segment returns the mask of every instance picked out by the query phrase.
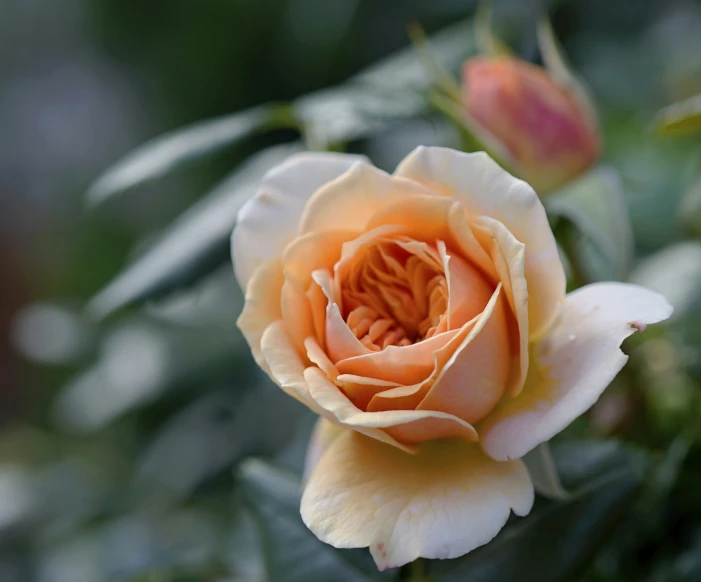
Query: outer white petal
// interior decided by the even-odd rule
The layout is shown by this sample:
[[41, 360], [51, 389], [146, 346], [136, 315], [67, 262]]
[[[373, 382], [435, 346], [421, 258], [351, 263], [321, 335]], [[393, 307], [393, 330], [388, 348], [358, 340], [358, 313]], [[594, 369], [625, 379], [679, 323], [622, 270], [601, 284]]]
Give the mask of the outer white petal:
[[520, 458], [539, 444], [550, 439], [593, 405], [628, 359], [620, 349], [621, 342], [634, 332], [643, 330], [646, 325], [667, 319], [672, 314], [672, 308], [663, 296], [639, 286], [621, 283], [599, 283], [586, 286], [568, 295], [561, 316], [545, 338], [534, 346], [528, 376], [522, 393], [514, 399], [504, 399], [493, 413], [478, 427], [485, 452], [493, 458], [499, 460]]
[[565, 296], [566, 279], [553, 234], [550, 228], [545, 211], [535, 191], [526, 183], [513, 177], [483, 152], [469, 154], [445, 148], [431, 147], [418, 147], [398, 167], [395, 175], [410, 178], [444, 194], [449, 194], [460, 200], [470, 215], [491, 217], [503, 223], [518, 241], [525, 244], [525, 275], [528, 283], [530, 336], [536, 338], [544, 333], [557, 316]]
[[302, 481], [304, 486], [305, 485], [326, 450], [336, 438], [348, 430], [322, 417], [316, 421], [308, 446], [305, 457], [304, 471]]
[[345, 173], [355, 162], [368, 160], [362, 156], [324, 152], [316, 153], [307, 152], [295, 155], [266, 174], [256, 195], [240, 209], [232, 237], [232, 255], [236, 277], [243, 290], [258, 265], [281, 254], [285, 247], [297, 233], [299, 222], [307, 202], [317, 189]]
[[407, 454], [396, 448], [349, 431], [340, 434], [329, 445], [312, 474], [302, 495], [301, 512], [303, 521], [323, 541], [339, 548], [369, 547], [379, 569], [398, 567], [421, 557], [432, 559], [455, 558], [489, 542], [505, 524], [512, 510], [518, 515], [526, 515], [532, 507], [534, 496], [533, 487], [525, 467], [520, 461], [496, 462], [485, 455], [477, 445], [453, 440], [434, 441], [424, 444], [416, 455]]

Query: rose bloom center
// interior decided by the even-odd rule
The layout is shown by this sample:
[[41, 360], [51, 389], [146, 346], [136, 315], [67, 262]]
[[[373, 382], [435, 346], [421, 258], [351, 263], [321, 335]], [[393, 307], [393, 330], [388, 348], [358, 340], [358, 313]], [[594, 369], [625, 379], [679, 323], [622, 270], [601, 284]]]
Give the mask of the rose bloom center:
[[406, 249], [413, 243], [408, 239], [385, 239], [366, 250], [350, 270], [341, 287], [344, 320], [364, 346], [373, 351], [379, 351], [392, 345], [406, 346], [431, 337], [443, 328], [447, 316], [448, 298], [448, 286], [441, 258], [436, 248], [421, 244], [421, 254], [415, 254]]

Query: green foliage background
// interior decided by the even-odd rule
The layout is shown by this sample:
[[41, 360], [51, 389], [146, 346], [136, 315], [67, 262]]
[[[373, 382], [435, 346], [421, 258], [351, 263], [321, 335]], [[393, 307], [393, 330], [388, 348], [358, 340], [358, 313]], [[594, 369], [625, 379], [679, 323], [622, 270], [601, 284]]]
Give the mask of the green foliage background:
[[[495, 541], [461, 559], [379, 574], [365, 551], [337, 551], [318, 542], [299, 521], [299, 472], [313, 418], [258, 372], [234, 323], [243, 302], [229, 266], [229, 235], [237, 212], [265, 170], [300, 148], [325, 148], [364, 153], [388, 170], [417, 144], [461, 147], [461, 133], [431, 107], [429, 76], [407, 44], [406, 23], [418, 20], [430, 35], [435, 56], [453, 74], [476, 49], [470, 20], [475, 6], [462, 1], [335, 0], [0, 0], [0, 123], [0, 235], [3, 264], [0, 322], [3, 328], [0, 455], [0, 581], [5, 582], [198, 581], [293, 582], [413, 579], [451, 582], [470, 580], [692, 581], [701, 579], [701, 358], [700, 136], [664, 138], [652, 130], [658, 109], [701, 91], [701, 5], [690, 1], [563, 1], [549, 5], [554, 27], [574, 65], [590, 85], [599, 108], [606, 146], [602, 164], [546, 202], [555, 228], [580, 278], [632, 280], [664, 292], [677, 309], [673, 320], [625, 343], [632, 360], [593, 409], [556, 439], [552, 449], [563, 483], [573, 496], [563, 501], [538, 500], [531, 516], [511, 522]], [[525, 58], [536, 60], [535, 23], [544, 5], [514, 0], [495, 3], [496, 27]]]

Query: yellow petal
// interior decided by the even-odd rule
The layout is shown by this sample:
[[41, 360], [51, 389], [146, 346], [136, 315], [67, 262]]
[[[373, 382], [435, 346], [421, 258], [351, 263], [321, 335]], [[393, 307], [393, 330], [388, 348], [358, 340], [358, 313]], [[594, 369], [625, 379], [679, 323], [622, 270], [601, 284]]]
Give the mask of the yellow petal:
[[321, 540], [338, 548], [368, 547], [380, 570], [401, 566], [418, 558], [439, 559], [455, 558], [489, 542], [505, 524], [512, 510], [518, 515], [526, 515], [531, 509], [534, 498], [533, 487], [525, 467], [520, 461], [496, 462], [485, 456], [477, 445], [454, 440], [425, 443], [416, 455], [409, 455], [397, 449], [349, 431], [336, 436], [328, 446], [310, 477], [302, 495], [301, 512], [303, 521]]
[[638, 286], [620, 283], [599, 283], [589, 285], [568, 294], [561, 316], [547, 336], [534, 346], [526, 384], [518, 398], [504, 398], [498, 407], [479, 426], [483, 449], [494, 459], [503, 460], [520, 458], [541, 443], [547, 441], [593, 405], [628, 359], [620, 350], [621, 342], [635, 331], [644, 329], [645, 325], [667, 319], [673, 311], [663, 296]]
[[540, 337], [554, 321], [564, 301], [566, 281], [558, 250], [543, 207], [534, 190], [526, 183], [513, 177], [483, 152], [469, 154], [445, 148], [431, 147], [419, 147], [400, 163], [395, 175], [412, 179], [444, 194], [453, 196], [462, 202], [469, 215], [491, 217], [503, 223], [516, 239], [525, 245], [525, 275], [528, 282], [530, 334], [532, 338]]

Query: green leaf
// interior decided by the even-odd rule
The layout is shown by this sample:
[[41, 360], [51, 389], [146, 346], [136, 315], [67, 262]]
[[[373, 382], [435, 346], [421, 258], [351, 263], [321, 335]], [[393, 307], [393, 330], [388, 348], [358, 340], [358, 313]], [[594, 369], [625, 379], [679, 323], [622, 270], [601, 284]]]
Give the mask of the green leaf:
[[[384, 59], [353, 77], [347, 82], [337, 87], [313, 93], [298, 99], [292, 105], [293, 114], [299, 121], [311, 146], [317, 149], [367, 136], [385, 128], [393, 123], [422, 114], [428, 110], [427, 93], [435, 82], [435, 70], [426, 66], [425, 61], [412, 45]], [[436, 67], [455, 73], [466, 58], [475, 51], [474, 36], [468, 22], [461, 22], [430, 37], [430, 51]]]
[[91, 206], [99, 205], [115, 195], [135, 186], [162, 176], [183, 163], [196, 159], [239, 141], [245, 139], [281, 117], [282, 105], [265, 105], [229, 115], [196, 123], [170, 132], [155, 138], [142, 145], [117, 162], [99, 177], [89, 189], [86, 195], [86, 202]]
[[694, 134], [701, 132], [701, 94], [671, 105], [661, 110], [658, 114], [655, 121], [655, 128], [658, 134], [663, 136], [672, 137]]
[[548, 443], [542, 443], [523, 458], [535, 487], [536, 492], [551, 499], [566, 499], [570, 496], [563, 488], [558, 475], [557, 470], [551, 455], [550, 448]]
[[135, 472], [134, 486], [140, 498], [157, 501], [161, 507], [166, 502], [173, 503], [192, 493], [201, 483], [230, 470], [233, 465], [249, 454], [274, 454], [293, 438], [299, 417], [304, 409], [266, 378], [256, 378], [247, 382], [238, 375], [236, 386], [202, 396], [168, 421], [156, 437], [144, 449]]
[[87, 433], [101, 428], [132, 409], [148, 404], [161, 397], [166, 390], [195, 381], [200, 385], [209, 378], [240, 363], [236, 358], [237, 348], [242, 339], [238, 334], [233, 333], [230, 325], [196, 328], [183, 328], [142, 316], [132, 316], [126, 318], [107, 333], [100, 348], [100, 356], [95, 364], [82, 371], [68, 382], [54, 404], [54, 416], [64, 430]]
[[111, 520], [102, 522], [69, 536], [46, 536], [49, 542], [41, 545], [37, 559], [39, 579], [46, 582], [99, 582], [137, 580], [159, 581], [171, 579], [165, 574], [174, 571], [206, 572], [208, 565], [212, 562], [217, 546], [218, 528], [212, 517], [197, 509], [181, 509], [161, 516], [157, 511], [123, 513]]
[[674, 309], [670, 322], [681, 335], [684, 341], [694, 346], [701, 346], [701, 289], [701, 241], [686, 241], [669, 246], [642, 260], [630, 276], [631, 282], [647, 287], [664, 295]]
[[[430, 89], [434, 80], [431, 72], [427, 70], [424, 63], [411, 45], [378, 62], [355, 76], [351, 78], [351, 82], [357, 82], [380, 88], [424, 90]], [[476, 47], [471, 19], [445, 28], [429, 37], [432, 55], [439, 66], [453, 73], [457, 73], [465, 59], [476, 52]]]
[[610, 167], [599, 165], [565, 187], [549, 195], [544, 201], [546, 208], [551, 215], [564, 216], [577, 226], [585, 238], [578, 246], [578, 257], [573, 257], [580, 262], [589, 280], [626, 280], [628, 275], [633, 256], [633, 236], [622, 181], [617, 171]]
[[91, 300], [87, 307], [88, 313], [99, 319], [129, 305], [164, 293], [193, 282], [229, 260], [230, 249], [229, 240], [238, 212], [245, 202], [254, 195], [260, 181], [266, 172], [300, 149], [299, 145], [285, 145], [268, 148], [247, 161], [184, 214]]
[[227, 563], [232, 577], [225, 582], [269, 582], [265, 565], [263, 543], [254, 517], [251, 511], [239, 501], [234, 521], [227, 545]]
[[431, 577], [438, 582], [491, 582], [495, 580], [538, 580], [542, 582], [558, 582], [575, 579], [580, 570], [588, 564], [594, 554], [605, 541], [620, 517], [632, 501], [639, 482], [639, 460], [616, 443], [590, 443], [582, 442], [554, 446], [553, 450], [559, 471], [566, 485], [574, 488], [573, 495], [566, 500], [537, 505], [528, 517], [515, 519], [492, 542], [459, 559], [433, 565]]
[[270, 582], [357, 582], [388, 579], [388, 574], [379, 573], [366, 550], [338, 550], [321, 542], [306, 527], [300, 518], [300, 481], [297, 475], [279, 469], [261, 460], [251, 459], [241, 465], [240, 474], [244, 495], [257, 517], [263, 537]]
[[311, 149], [327, 149], [333, 145], [361, 138], [385, 128], [396, 121], [416, 116], [426, 109], [426, 100], [420, 95], [409, 90], [382, 88], [349, 83], [348, 84], [303, 96], [295, 101], [292, 106], [294, 114], [303, 128], [305, 136]]

